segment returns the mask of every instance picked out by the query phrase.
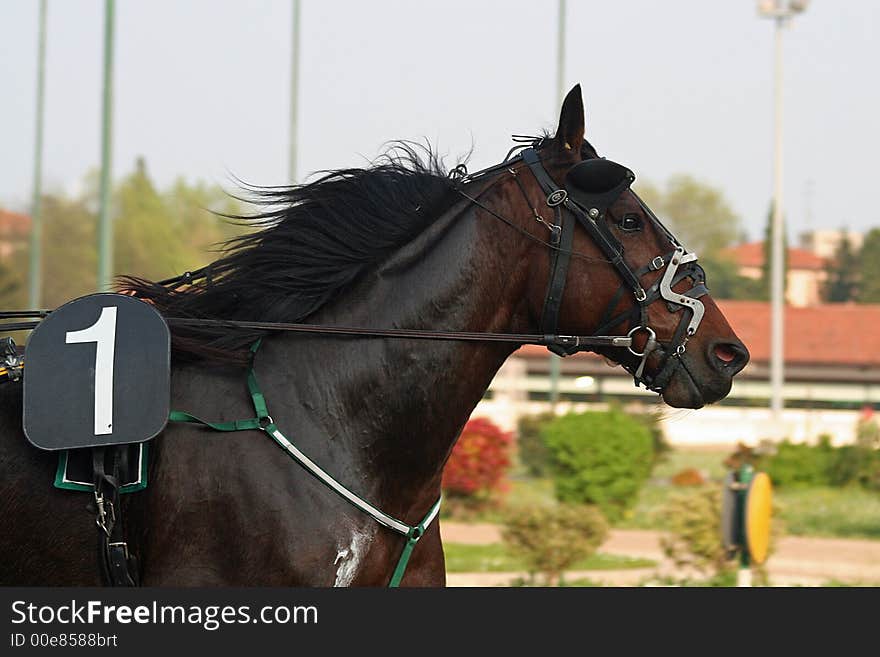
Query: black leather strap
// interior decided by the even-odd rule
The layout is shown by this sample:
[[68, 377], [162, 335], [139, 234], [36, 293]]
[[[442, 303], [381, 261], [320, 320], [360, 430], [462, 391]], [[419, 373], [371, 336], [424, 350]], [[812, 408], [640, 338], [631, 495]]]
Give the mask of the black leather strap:
[[[550, 259], [548, 285], [540, 326], [542, 333], [549, 336], [557, 333], [559, 314], [564, 292], [572, 251], [575, 222], [569, 219], [561, 209], [562, 204], [558, 202], [553, 206], [556, 225], [560, 227], [559, 231], [552, 234], [551, 245], [559, 248], [551, 248], [549, 255]], [[548, 207], [550, 207], [549, 198], [561, 191], [554, 181], [545, 170], [536, 151], [529, 147], [522, 152], [522, 157], [548, 198]], [[569, 349], [563, 346], [550, 344], [547, 349], [563, 357], [571, 353]]]
[[644, 293], [643, 289], [637, 277], [625, 262], [622, 252], [608, 232], [601, 227], [606, 208], [599, 209], [600, 214], [595, 221], [590, 218], [576, 205], [571, 200], [565, 200], [565, 207], [573, 213], [579, 222], [587, 231], [609, 260], [613, 264], [625, 283], [630, 287], [637, 296], [640, 291]]
[[136, 586], [138, 581], [136, 560], [130, 555], [125, 537], [120, 500], [120, 460], [125, 458], [126, 446], [94, 447], [92, 455], [98, 534], [98, 563], [104, 584], [111, 586]]
[[542, 189], [548, 196], [561, 189], [545, 170], [541, 162], [541, 160], [537, 152], [534, 148], [528, 148], [522, 151], [522, 160], [526, 163], [538, 182]]
[[[559, 249], [550, 249], [550, 273], [548, 281], [548, 288], [541, 318], [541, 332], [554, 335], [558, 332], [558, 319], [566, 282], [572, 248], [575, 222], [568, 219], [556, 208], [556, 225], [560, 226], [558, 241]], [[557, 353], [551, 345], [550, 350]]]

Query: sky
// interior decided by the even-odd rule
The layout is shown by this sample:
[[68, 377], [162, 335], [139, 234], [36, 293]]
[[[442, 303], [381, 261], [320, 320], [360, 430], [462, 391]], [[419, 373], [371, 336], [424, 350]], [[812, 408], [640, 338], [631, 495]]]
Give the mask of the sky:
[[[365, 164], [391, 139], [428, 139], [452, 159], [473, 149], [470, 170], [502, 160], [513, 133], [533, 134], [557, 126], [559, 107], [556, 86], [557, 0], [446, 0], [442, 2], [391, 0], [302, 0], [297, 161], [300, 180], [315, 170]], [[761, 237], [772, 194], [773, 22], [758, 17], [755, 0], [567, 0], [565, 86], [583, 85], [587, 116], [587, 136], [601, 154], [626, 164], [641, 178], [661, 185], [672, 175], [686, 173], [720, 189], [752, 239]], [[142, 155], [152, 176], [162, 186], [181, 176], [234, 188], [233, 176], [260, 186], [286, 183], [288, 170], [292, 0], [117, 0], [113, 125], [113, 176], [124, 176]], [[875, 0], [815, 0], [784, 30], [785, 210], [791, 240], [805, 230], [844, 227], [861, 232], [880, 225], [880, 207], [870, 193], [878, 181], [874, 155], [880, 151], [880, 87], [877, 83], [880, 42], [873, 33], [880, 21], [880, 3]], [[103, 24], [103, 0], [49, 0], [44, 163], [44, 189], [76, 191], [88, 171], [99, 166]], [[33, 187], [38, 0], [0, 0], [0, 206], [26, 211]]]

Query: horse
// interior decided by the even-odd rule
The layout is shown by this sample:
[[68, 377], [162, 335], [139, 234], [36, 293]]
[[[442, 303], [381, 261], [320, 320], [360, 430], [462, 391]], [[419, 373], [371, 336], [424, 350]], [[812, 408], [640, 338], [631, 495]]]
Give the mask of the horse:
[[[509, 335], [547, 334], [588, 335], [610, 330], [632, 340], [590, 347], [628, 370], [674, 407], [697, 408], [724, 398], [749, 355], [706, 290], [702, 271], [629, 187], [632, 177], [626, 168], [623, 185], [586, 138], [582, 91], [576, 85], [562, 103], [557, 131], [532, 142], [530, 165], [514, 155], [478, 175], [444, 170], [440, 157], [402, 145], [368, 167], [330, 171], [311, 183], [281, 188], [253, 188], [270, 208], [251, 220], [256, 230], [235, 239], [208, 269], [207, 279], [182, 286], [128, 278], [123, 286], [168, 316], [189, 320], [173, 327], [172, 407], [220, 422], [254, 415], [243, 374], [249, 345], [262, 340], [252, 364], [276, 426], [283, 428], [303, 453], [359, 498], [414, 527], [440, 499], [442, 469], [459, 434], [499, 368], [520, 345], [516, 341], [438, 340], [292, 333], [255, 328], [246, 321], [283, 322]], [[148, 488], [122, 498], [129, 548], [138, 558], [140, 584], [151, 586], [386, 586], [407, 541], [295, 464], [258, 430], [219, 434], [191, 423], [171, 423], [151, 442]], [[0, 386], [0, 584], [100, 586], [94, 555], [95, 529], [85, 496], [51, 488], [57, 456], [29, 446], [21, 430], [22, 386]], [[438, 522], [426, 523], [401, 582], [405, 586], [445, 586], [444, 556]], [[600, 214], [592, 208], [576, 222], [569, 216], [585, 189], [592, 200], [613, 190]], [[585, 349], [574, 337], [547, 340], [560, 354]], [[243, 320], [242, 324], [210, 324], [210, 320]]]

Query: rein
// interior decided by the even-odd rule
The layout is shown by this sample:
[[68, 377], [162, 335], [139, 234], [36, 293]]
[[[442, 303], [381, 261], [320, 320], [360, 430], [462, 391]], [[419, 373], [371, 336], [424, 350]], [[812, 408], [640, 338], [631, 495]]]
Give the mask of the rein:
[[[658, 254], [646, 265], [633, 271], [624, 259], [624, 248], [604, 222], [608, 209], [635, 180], [633, 172], [608, 160], [586, 160], [572, 167], [566, 177], [566, 186], [560, 188], [544, 168], [538, 150], [544, 142], [543, 137], [513, 148], [504, 162], [470, 175], [461, 164], [450, 172], [457, 193], [482, 210], [550, 250], [550, 274], [540, 326], [541, 334], [514, 334], [389, 328], [385, 329], [313, 324], [171, 317], [165, 319], [173, 326], [209, 326], [357, 337], [396, 338], [539, 345], [562, 357], [598, 347], [624, 347], [642, 361], [634, 371], [624, 364], [637, 385], [643, 384], [650, 390], [662, 392], [680, 364], [688, 339], [696, 333], [705, 310], [698, 297], [706, 295], [705, 274], [696, 262], [696, 255], [688, 252], [636, 195], [639, 205], [674, 248], [671, 253]], [[385, 513], [344, 486], [301, 451], [276, 426], [257, 383], [253, 363], [262, 338], [251, 346], [247, 383], [257, 417], [225, 422], [209, 422], [184, 411], [170, 411], [169, 421], [200, 425], [219, 432], [259, 430], [267, 434], [295, 461], [335, 493], [385, 527], [407, 539], [388, 586], [399, 586], [415, 546], [439, 512], [439, 498], [417, 525], [409, 525]], [[598, 331], [609, 330], [629, 320], [631, 328], [626, 335], [560, 335], [557, 323], [571, 257], [612, 264], [623, 282], [600, 321]], [[550, 241], [545, 241], [495, 211], [461, 189], [462, 185], [505, 173], [512, 175], [536, 220], [550, 230]], [[671, 312], [686, 308], [669, 346], [662, 346], [656, 339], [656, 333], [648, 324], [647, 307], [662, 298]], [[553, 211], [553, 221], [546, 220], [531, 201], [517, 171], [527, 167], [546, 195], [545, 205]], [[608, 259], [595, 258], [572, 251], [574, 225], [580, 224]], [[155, 283], [173, 290], [203, 278], [210, 286], [212, 273], [209, 266]], [[110, 561], [111, 584], [128, 584], [128, 555], [117, 563]], [[17, 320], [47, 317], [49, 310], [0, 311], [0, 320]], [[33, 329], [40, 321], [0, 322], [0, 331]], [[649, 377], [645, 372], [646, 361], [655, 350], [663, 354], [658, 372]], [[637, 305], [615, 316], [614, 311], [628, 290], [632, 293]], [[11, 373], [23, 366], [7, 348], [6, 369]], [[647, 290], [641, 285], [641, 276], [665, 270]], [[634, 335], [645, 333], [648, 338], [641, 353], [634, 349]], [[692, 280], [691, 289], [683, 293], [673, 292], [672, 287], [687, 278]]]
[[[517, 334], [481, 332], [438, 331], [411, 329], [376, 329], [331, 325], [211, 319], [169, 317], [165, 320], [173, 326], [208, 326], [305, 333], [359, 337], [377, 337], [476, 342], [492, 342], [535, 345], [579, 350], [583, 347], [632, 347], [632, 338], [625, 336], [582, 336], [558, 335]], [[8, 331], [34, 329], [39, 321], [0, 324], [0, 330]], [[31, 311], [0, 312], [0, 320], [13, 317], [32, 317]], [[35, 311], [46, 317], [52, 311]]]
[[192, 319], [167, 317], [168, 324], [179, 326], [209, 326], [292, 332], [350, 336], [400, 338], [452, 341], [491, 342], [538, 345], [542, 346], [579, 349], [586, 346], [627, 347], [632, 346], [632, 338], [622, 336], [581, 336], [559, 335], [517, 334], [482, 332], [437, 331], [410, 329], [377, 329], [331, 325], [244, 321], [233, 320]]

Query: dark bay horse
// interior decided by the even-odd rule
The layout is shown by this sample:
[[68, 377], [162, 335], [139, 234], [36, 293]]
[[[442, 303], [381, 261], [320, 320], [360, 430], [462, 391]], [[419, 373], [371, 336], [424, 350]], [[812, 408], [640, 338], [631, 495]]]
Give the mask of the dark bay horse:
[[[432, 156], [420, 162], [411, 151], [368, 168], [338, 171], [305, 186], [264, 190], [267, 201], [283, 207], [254, 220], [261, 229], [237, 241], [212, 268], [212, 280], [177, 290], [147, 281], [129, 280], [126, 285], [170, 317], [211, 318], [504, 333], [540, 333], [551, 274], [546, 195], [527, 167], [476, 178], [457, 188]], [[140, 562], [143, 585], [164, 585], [387, 586], [405, 540], [346, 502], [288, 458], [260, 430], [221, 434], [193, 425], [171, 424], [152, 442], [148, 489], [123, 497], [129, 541]], [[307, 454], [351, 490], [389, 514], [414, 525], [439, 497], [442, 468], [458, 435], [501, 364], [517, 348], [517, 344], [356, 338], [276, 333], [265, 336], [254, 366], [276, 424]], [[31, 448], [21, 431], [21, 386], [9, 383], [0, 389], [0, 585], [99, 585], [94, 519], [86, 509], [89, 496], [51, 488], [57, 455]], [[659, 298], [644, 305], [641, 321], [653, 328], [660, 346], [643, 361], [622, 347], [596, 349], [633, 372], [642, 364], [645, 376], [656, 376], [678, 341], [681, 366], [669, 371], [657, 388], [670, 406], [696, 408], [724, 398], [749, 355], [705, 290], [699, 296], [704, 312], [698, 331], [679, 341], [684, 311]], [[171, 407], [217, 421], [253, 416], [244, 380], [241, 352], [260, 334], [251, 329], [175, 328]], [[557, 315], [559, 332], [581, 336], [595, 333], [607, 308], [627, 317], [612, 330], [621, 336], [640, 325], [633, 294], [619, 294], [621, 275], [589, 232], [579, 224], [572, 235], [571, 258]], [[645, 266], [670, 252], [670, 238], [627, 186], [598, 220], [621, 245], [626, 261], [646, 290], [655, 288], [665, 269]], [[584, 139], [584, 110], [579, 86], [566, 97], [555, 137], [543, 139], [536, 151], [547, 173], [558, 182], [578, 163], [599, 157]], [[437, 521], [415, 548], [403, 585], [444, 585], [446, 571]], [[695, 289], [696, 281], [683, 277], [672, 281], [676, 295]]]

